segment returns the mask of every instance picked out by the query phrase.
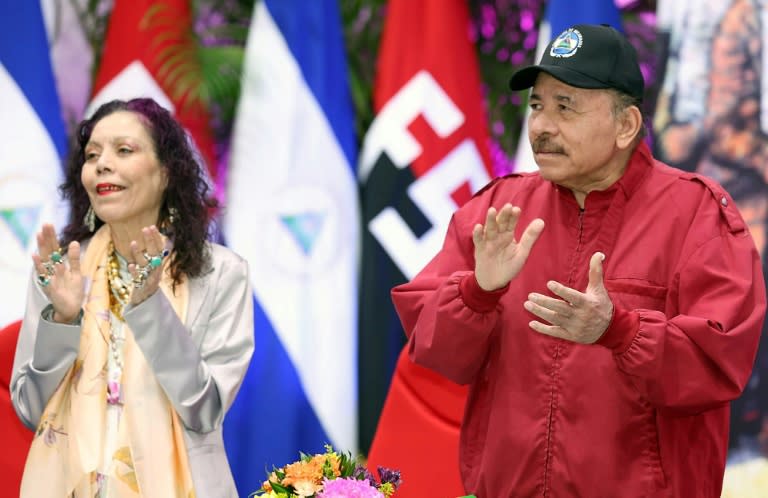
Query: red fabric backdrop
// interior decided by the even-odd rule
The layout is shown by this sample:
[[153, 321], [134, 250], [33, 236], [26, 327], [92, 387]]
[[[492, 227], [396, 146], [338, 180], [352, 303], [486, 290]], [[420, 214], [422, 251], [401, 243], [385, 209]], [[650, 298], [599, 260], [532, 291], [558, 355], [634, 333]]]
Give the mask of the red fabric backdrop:
[[11, 403], [9, 387], [16, 344], [21, 322], [17, 321], [0, 330], [0, 425], [3, 429], [3, 448], [0, 452], [0, 474], [2, 478], [2, 485], [0, 489], [0, 498], [13, 498], [18, 497], [22, 473], [29, 447], [34, 433], [27, 429], [20, 421], [16, 415]]

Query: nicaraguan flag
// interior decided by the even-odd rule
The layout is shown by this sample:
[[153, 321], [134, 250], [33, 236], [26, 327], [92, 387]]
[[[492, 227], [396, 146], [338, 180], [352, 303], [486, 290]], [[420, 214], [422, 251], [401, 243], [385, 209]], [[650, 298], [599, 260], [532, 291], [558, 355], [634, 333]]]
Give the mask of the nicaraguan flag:
[[355, 165], [356, 161], [352, 104], [337, 0], [266, 0], [256, 4], [247, 43], [242, 90], [235, 123], [224, 219], [224, 233], [228, 246], [249, 260], [255, 295], [255, 350], [251, 366], [238, 396], [225, 421], [225, 443], [241, 497], [256, 490], [266, 478], [265, 470], [297, 460], [300, 452], [311, 453], [322, 451], [324, 443], [332, 443], [339, 451], [356, 450], [356, 318], [359, 223]]
[[68, 213], [59, 200], [57, 188], [62, 180], [62, 161], [66, 148], [66, 135], [49, 55], [49, 46], [39, 1], [0, 0], [0, 279], [3, 289], [3, 301], [0, 307], [0, 327], [22, 318], [27, 285], [32, 264], [30, 256], [37, 248], [35, 234], [44, 222], [54, 223], [57, 229], [62, 229]]
[[[614, 0], [551, 0], [547, 5], [544, 18], [540, 24], [535, 61], [538, 62], [550, 40], [569, 27], [575, 24], [608, 24], [623, 32], [620, 10], [616, 7]], [[515, 171], [521, 172], [530, 171], [536, 171], [538, 167], [535, 162], [528, 138], [527, 114], [522, 128], [517, 148], [515, 160]]]

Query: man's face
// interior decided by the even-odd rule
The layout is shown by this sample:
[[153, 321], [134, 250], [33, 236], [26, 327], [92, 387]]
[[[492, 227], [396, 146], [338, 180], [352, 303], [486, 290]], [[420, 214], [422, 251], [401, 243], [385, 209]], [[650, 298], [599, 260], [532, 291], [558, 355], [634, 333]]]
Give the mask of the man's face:
[[614, 100], [612, 93], [606, 90], [583, 89], [570, 86], [541, 71], [532, 89], [530, 100], [529, 137], [536, 162], [544, 179], [585, 194], [593, 190], [603, 190], [615, 182], [623, 174], [624, 160], [618, 157], [617, 138], [620, 131], [620, 125], [613, 112]]

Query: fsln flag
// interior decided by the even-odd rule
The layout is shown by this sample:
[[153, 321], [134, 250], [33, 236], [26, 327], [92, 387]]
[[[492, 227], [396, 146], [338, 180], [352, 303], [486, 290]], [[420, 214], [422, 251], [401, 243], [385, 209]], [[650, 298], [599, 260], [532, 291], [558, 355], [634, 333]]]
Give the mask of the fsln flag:
[[369, 468], [381, 465], [400, 468], [406, 478], [398, 496], [455, 496], [461, 494], [458, 477], [458, 432], [467, 390], [411, 363], [403, 351], [405, 335], [390, 299], [391, 288], [412, 278], [440, 249], [452, 213], [491, 179], [487, 123], [482, 101], [479, 71], [475, 51], [469, 37], [469, 15], [466, 0], [389, 0], [374, 87], [375, 118], [366, 135], [359, 168], [363, 213], [363, 246], [359, 366], [360, 376], [361, 447], [366, 448], [377, 430], [369, 451]]
[[[571, 26], [577, 24], [608, 24], [623, 32], [620, 10], [616, 6], [614, 0], [552, 0], [547, 3], [544, 16], [539, 28], [537, 47], [535, 61], [539, 61], [550, 40]], [[535, 162], [528, 137], [527, 117], [531, 110], [528, 110], [519, 139], [514, 164], [514, 170], [518, 172], [536, 171], [538, 167]]]
[[90, 115], [99, 105], [114, 99], [129, 99], [137, 97], [150, 97], [173, 113], [191, 136], [198, 151], [208, 167], [210, 178], [215, 180], [214, 149], [208, 110], [194, 95], [195, 80], [201, 77], [200, 64], [196, 57], [192, 13], [189, 0], [115, 0], [109, 19], [102, 57], [94, 83], [93, 96], [85, 115]]
[[24, 310], [25, 291], [32, 266], [30, 255], [37, 250], [35, 234], [46, 221], [61, 229], [68, 213], [59, 200], [57, 188], [62, 180], [62, 160], [66, 152], [66, 135], [49, 54], [49, 46], [39, 1], [0, 0], [0, 104], [0, 281], [6, 290], [3, 294], [3, 303], [0, 307], [0, 328], [21, 318]]
[[256, 4], [246, 48], [241, 95], [234, 128], [223, 231], [228, 245], [249, 260], [256, 302], [255, 351], [248, 374], [225, 423], [225, 442], [239, 491], [243, 497], [258, 488], [264, 480], [264, 471], [296, 460], [301, 452], [321, 452], [326, 442], [343, 451], [356, 451], [356, 378], [359, 215], [353, 111], [340, 16], [336, 0], [266, 0]]

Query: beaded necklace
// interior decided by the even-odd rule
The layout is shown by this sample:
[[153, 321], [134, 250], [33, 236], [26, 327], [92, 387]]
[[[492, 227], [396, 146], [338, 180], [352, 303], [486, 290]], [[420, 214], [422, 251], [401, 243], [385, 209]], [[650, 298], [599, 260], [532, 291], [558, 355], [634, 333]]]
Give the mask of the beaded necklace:
[[114, 318], [110, 320], [109, 351], [111, 366], [108, 366], [107, 385], [107, 402], [112, 405], [122, 404], [121, 380], [123, 368], [123, 360], [122, 349], [124, 338], [122, 331], [122, 325], [125, 321], [122, 312], [130, 297], [132, 288], [125, 284], [120, 275], [120, 264], [113, 243], [109, 242], [108, 263], [107, 274], [110, 288], [109, 303], [111, 313]]
[[127, 303], [131, 293], [131, 289], [125, 284], [120, 276], [120, 266], [114, 245], [111, 241], [109, 247], [108, 268], [107, 272], [111, 291], [110, 296], [110, 310], [120, 321], [125, 322], [121, 312]]

